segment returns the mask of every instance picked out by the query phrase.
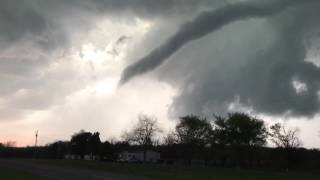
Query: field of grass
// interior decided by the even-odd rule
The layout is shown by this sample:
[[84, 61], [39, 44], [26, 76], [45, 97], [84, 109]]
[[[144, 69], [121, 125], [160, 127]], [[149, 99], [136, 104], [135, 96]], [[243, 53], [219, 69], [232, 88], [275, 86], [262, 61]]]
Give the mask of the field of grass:
[[1, 166], [0, 169], [0, 180], [43, 180], [40, 178], [27, 173], [18, 171], [13, 169], [11, 169], [4, 167]]
[[304, 173], [291, 172], [285, 173], [266, 171], [245, 170], [241, 169], [229, 169], [208, 167], [180, 166], [175, 166], [147, 164], [125, 164], [113, 163], [95, 162], [85, 161], [63, 160], [28, 160], [37, 163], [42, 163], [52, 165], [56, 165], [60, 166], [81, 168], [88, 169], [100, 170], [115, 173], [130, 175], [136, 175], [150, 177], [150, 179], [161, 180], [210, 180], [258, 180], [303, 180], [320, 180], [320, 175]]

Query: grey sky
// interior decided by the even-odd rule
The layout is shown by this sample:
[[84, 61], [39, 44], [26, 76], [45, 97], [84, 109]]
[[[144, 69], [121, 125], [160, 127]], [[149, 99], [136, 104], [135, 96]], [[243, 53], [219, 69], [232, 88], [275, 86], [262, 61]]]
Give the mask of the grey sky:
[[[21, 145], [33, 144], [33, 131], [40, 129], [40, 143], [44, 144], [59, 139], [67, 138], [76, 131], [83, 129], [102, 132], [102, 139], [120, 136], [120, 132], [128, 128], [136, 120], [139, 113], [147, 113], [157, 116], [166, 129], [170, 129], [179, 116], [191, 113], [209, 115], [213, 113], [224, 113], [229, 110], [243, 109], [264, 117], [269, 121], [281, 119], [287, 119], [291, 126], [301, 126], [301, 135], [308, 147], [319, 146], [310, 142], [311, 134], [317, 132], [319, 105], [319, 73], [317, 56], [319, 28], [319, 5], [300, 5], [286, 9], [271, 16], [251, 18], [229, 23], [215, 32], [207, 32], [205, 37], [189, 43], [170, 56], [167, 61], [156, 69], [134, 79], [121, 87], [117, 86], [124, 68], [140, 59], [164, 43], [186, 23], [191, 21], [204, 11], [216, 10], [231, 5], [236, 9], [238, 1], [210, 0], [167, 0], [161, 1], [139, 0], [50, 1], [34, 0], [2, 0], [0, 4], [0, 79], [1, 83], [0, 94], [0, 141], [15, 140]], [[255, 0], [255, 5], [260, 6], [261, 1]]]

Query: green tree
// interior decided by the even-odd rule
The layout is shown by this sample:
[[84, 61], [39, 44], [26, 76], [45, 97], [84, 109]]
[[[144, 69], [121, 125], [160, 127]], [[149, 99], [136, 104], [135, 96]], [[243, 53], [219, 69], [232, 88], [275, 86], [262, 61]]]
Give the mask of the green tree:
[[117, 155], [114, 145], [107, 141], [106, 141], [100, 144], [100, 155], [102, 160], [107, 161], [113, 161], [117, 159]]
[[85, 132], [84, 130], [81, 130], [81, 131], [72, 135], [71, 140], [71, 149], [72, 153], [81, 156], [83, 158], [86, 152], [87, 144], [87, 143], [89, 139], [92, 135], [93, 134], [89, 132]]
[[212, 133], [212, 127], [210, 123], [208, 122], [206, 118], [202, 118], [198, 116], [190, 115], [189, 116], [185, 116], [180, 118], [180, 122], [176, 125], [176, 134], [178, 141], [177, 141], [182, 147], [183, 151], [181, 153], [185, 160], [190, 164], [192, 160], [196, 156], [200, 155], [200, 157], [204, 159], [205, 163], [207, 163], [207, 157], [205, 152], [207, 144], [208, 145], [210, 145]]
[[70, 152], [69, 151], [70, 143], [67, 141], [57, 141], [47, 145], [48, 151], [48, 156], [51, 158], [63, 158], [64, 156], [65, 155]]
[[100, 137], [99, 138], [100, 134], [101, 133], [97, 132], [93, 133], [89, 138], [88, 136], [87, 143], [87, 153], [93, 155], [97, 155], [99, 154], [99, 150], [101, 142]]
[[198, 116], [190, 115], [189, 116], [185, 116], [180, 118], [180, 122], [176, 125], [176, 132], [178, 137], [178, 141], [181, 143], [186, 144], [193, 144], [202, 147], [209, 144], [210, 142], [211, 137], [212, 133], [212, 127], [210, 123], [208, 122], [206, 118], [202, 118]]
[[268, 133], [267, 134], [267, 129], [263, 121], [253, 117], [245, 113], [231, 113], [225, 118], [219, 116], [215, 116], [214, 125], [214, 139], [217, 144], [227, 145], [234, 146], [232, 145], [241, 146], [261, 146], [265, 144]]

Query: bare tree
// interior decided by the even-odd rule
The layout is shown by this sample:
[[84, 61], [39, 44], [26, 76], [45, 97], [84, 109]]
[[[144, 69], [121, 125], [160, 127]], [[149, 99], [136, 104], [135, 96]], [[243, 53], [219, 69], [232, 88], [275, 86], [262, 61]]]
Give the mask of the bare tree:
[[138, 119], [138, 123], [134, 126], [132, 130], [124, 133], [123, 136], [125, 140], [126, 141], [132, 144], [134, 144], [139, 145], [143, 147], [144, 155], [144, 162], [147, 148], [153, 145], [157, 141], [156, 138], [157, 133], [159, 133], [163, 131], [159, 128], [157, 118], [151, 116], [145, 115], [139, 115]]
[[270, 131], [269, 134], [271, 138], [271, 140], [277, 147], [286, 148], [296, 148], [302, 145], [302, 144], [298, 137], [299, 129], [297, 128], [292, 129], [288, 128], [285, 127], [284, 124], [276, 123], [270, 127]]

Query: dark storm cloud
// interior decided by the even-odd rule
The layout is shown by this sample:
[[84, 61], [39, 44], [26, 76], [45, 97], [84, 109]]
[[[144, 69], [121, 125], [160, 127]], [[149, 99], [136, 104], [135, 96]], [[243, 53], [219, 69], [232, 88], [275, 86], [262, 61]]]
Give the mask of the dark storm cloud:
[[29, 9], [29, 5], [24, 1], [20, 1], [2, 0], [0, 4], [1, 4], [0, 9], [0, 34], [1, 42], [6, 41], [12, 41], [16, 40], [29, 33], [32, 34], [40, 34], [46, 26], [46, 20], [35, 10]]
[[[156, 71], [157, 75], [162, 79], [179, 86], [180, 93], [174, 100], [172, 107], [174, 114], [178, 116], [191, 113], [202, 113], [206, 114], [217, 113], [225, 113], [233, 102], [237, 102], [242, 106], [251, 108], [260, 113], [275, 115], [280, 115], [287, 113], [293, 116], [312, 116], [318, 113], [320, 108], [318, 95], [320, 80], [320, 70], [312, 63], [304, 61], [306, 57], [306, 41], [311, 38], [320, 38], [316, 35], [319, 30], [319, 5], [316, 1], [274, 1], [267, 6], [255, 0], [256, 4], [244, 3], [228, 6], [219, 11], [214, 11], [202, 14], [192, 22], [182, 26], [178, 32], [165, 43], [137, 62], [125, 69], [122, 78], [122, 83], [126, 82], [135, 76], [152, 70], [160, 65], [181, 47], [190, 41], [203, 36], [214, 30], [218, 30], [221, 26], [236, 20], [250, 17], [275, 15], [265, 20], [251, 20], [243, 25], [239, 24], [231, 25], [226, 29], [201, 40], [202, 45], [189, 45], [173, 56], [174, 61], [169, 61]], [[293, 80], [299, 80], [307, 85], [307, 90], [299, 94], [293, 86]], [[226, 45], [224, 41], [233, 41], [232, 45]], [[287, 9], [283, 9], [288, 5], [298, 5]], [[218, 22], [216, 26], [207, 22]], [[309, 2], [314, 4], [303, 4]]]
[[[200, 54], [205, 55], [213, 53], [211, 56], [198, 57], [188, 53], [182, 57], [182, 53], [178, 54], [175, 58], [181, 61], [176, 64], [172, 61], [165, 65], [159, 72], [160, 76], [167, 76], [162, 78], [173, 78], [169, 72], [180, 72], [175, 76], [181, 76], [190, 72], [190, 77], [174, 83], [181, 83], [181, 94], [175, 98], [174, 103], [172, 107], [175, 113], [179, 115], [189, 113], [203, 113], [207, 114], [216, 113], [223, 113], [227, 111], [230, 104], [235, 101], [260, 113], [264, 113], [272, 115], [280, 115], [287, 113], [292, 116], [305, 116], [309, 117], [319, 113], [320, 108], [318, 93], [320, 89], [320, 69], [312, 63], [305, 61], [307, 48], [304, 43], [310, 39], [319, 38], [318, 34], [320, 29], [318, 20], [320, 16], [319, 9], [319, 5], [306, 6], [301, 7], [297, 7], [261, 23], [253, 22], [248, 22], [245, 24], [239, 24], [229, 27], [229, 32], [220, 32], [220, 37], [211, 36], [202, 46], [207, 46], [204, 51], [199, 47]], [[297, 93], [291, 82], [296, 79], [307, 85], [307, 91], [302, 93]], [[198, 59], [198, 64], [194, 63], [190, 59], [191, 65], [179, 70], [179, 64], [189, 57]], [[183, 52], [185, 53], [193, 47], [187, 47]], [[232, 41], [231, 45], [224, 41]], [[217, 50], [222, 46], [222, 51]], [[212, 41], [217, 41], [217, 43], [212, 43]], [[258, 28], [252, 28], [258, 25]]]
[[43, 9], [37, 1], [32, 1], [26, 0], [22, 1], [12, 0], [4, 0], [0, 2], [0, 43], [1, 51], [10, 47], [19, 45], [22, 43], [29, 43], [30, 46], [36, 46], [41, 49], [50, 51], [60, 46], [65, 44], [67, 39], [66, 35], [61, 26], [57, 23], [56, 19], [52, 18], [50, 12], [45, 9]]
[[[10, 42], [16, 41], [27, 36], [31, 36], [35, 41], [37, 36], [38, 37], [37, 41], [43, 46], [47, 46], [51, 47], [50, 43], [59, 46], [68, 38], [65, 27], [60, 27], [66, 24], [70, 26], [78, 26], [74, 28], [81, 28], [92, 25], [92, 20], [97, 16], [108, 15], [130, 19], [137, 17], [151, 18], [157, 16], [166, 16], [176, 14], [192, 12], [196, 11], [195, 9], [199, 8], [217, 1], [200, 1], [192, 0], [188, 1], [182, 0], [164, 0], [160, 1], [140, 0], [95, 0], [91, 1], [81, 0], [72, 0], [68, 1], [60, 0], [53, 1], [31, 0], [25, 0], [21, 1], [17, 0], [2, 0], [0, 3], [0, 40], [2, 45], [8, 46]], [[57, 37], [60, 42], [56, 42]], [[65, 24], [61, 22], [68, 21]], [[128, 16], [129, 13], [133, 16]]]
[[132, 13], [136, 16], [139, 16], [148, 18], [158, 16], [165, 16], [177, 14], [176, 15], [186, 14], [196, 10], [197, 9], [209, 5], [213, 5], [219, 2], [224, 2], [224, 0], [200, 0], [202, 1], [196, 0], [163, 0], [159, 1], [155, 0], [101, 0], [94, 0], [93, 2], [98, 6], [98, 10], [102, 12], [106, 12], [106, 10], [110, 12], [117, 12], [118, 15], [120, 15], [119, 11], [128, 13]]
[[[289, 113], [296, 116], [312, 116], [319, 112], [320, 109], [318, 93], [320, 89], [320, 69], [313, 64], [305, 61], [307, 48], [304, 43], [311, 38], [320, 38], [314, 32], [319, 31], [319, 23], [317, 19], [320, 17], [318, 10], [320, 5], [318, 4], [308, 6], [304, 6], [300, 8], [293, 9], [281, 17], [278, 17], [269, 22], [272, 25], [278, 30], [274, 40], [269, 48], [264, 49], [264, 51], [253, 56], [247, 67], [248, 71], [238, 76], [246, 80], [239, 91], [242, 103], [249, 106], [253, 106], [258, 111], [273, 114]], [[307, 91], [303, 93], [298, 93], [291, 83], [296, 79], [307, 85]]]
[[62, 0], [51, 1], [35, 0], [2, 0], [0, 3], [0, 43], [1, 51], [17, 44], [13, 43], [27, 42], [31, 45], [50, 52], [55, 49], [67, 49], [70, 42], [70, 38], [74, 32], [85, 32], [95, 27], [95, 20], [102, 17], [107, 17], [123, 23], [132, 23], [136, 17], [140, 18], [151, 19], [159, 16], [159, 18], [172, 16], [181, 17], [184, 15], [195, 13], [206, 7], [215, 5], [225, 0], [206, 0], [202, 1], [192, 0], [164, 0], [160, 1], [140, 0], [95, 0], [91, 1], [81, 0], [72, 0], [68, 1]]
[[[248, 18], [270, 16], [280, 12], [291, 5], [297, 4], [301, 2], [286, 0], [287, 1], [273, 1], [267, 3], [257, 2], [244, 2], [233, 4], [231, 4], [216, 10], [205, 12], [200, 15], [192, 21], [181, 26], [178, 32], [174, 34], [171, 38], [163, 44], [135, 63], [126, 68], [123, 73], [120, 84], [124, 84], [132, 78], [140, 74], [145, 73], [154, 69], [160, 65], [171, 56], [178, 50], [187, 43], [196, 39], [202, 38], [212, 32], [218, 30], [225, 25], [229, 23], [234, 21]], [[304, 2], [309, 2], [309, 0]]]

